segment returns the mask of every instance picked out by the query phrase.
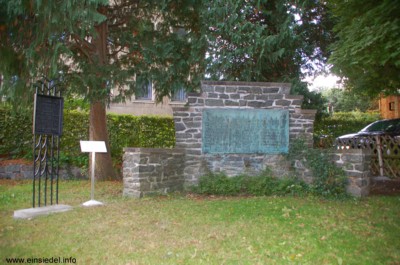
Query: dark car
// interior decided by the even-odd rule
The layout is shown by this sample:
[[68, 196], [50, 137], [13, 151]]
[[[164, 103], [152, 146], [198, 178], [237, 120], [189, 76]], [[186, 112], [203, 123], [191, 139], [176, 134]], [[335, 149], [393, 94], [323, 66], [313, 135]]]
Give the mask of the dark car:
[[372, 123], [367, 126], [358, 132], [351, 134], [347, 134], [336, 138], [336, 146], [343, 146], [355, 148], [359, 148], [368, 145], [373, 145], [375, 141], [375, 136], [379, 136], [383, 135], [395, 138], [400, 141], [400, 134], [400, 118], [398, 119], [390, 119], [380, 120]]

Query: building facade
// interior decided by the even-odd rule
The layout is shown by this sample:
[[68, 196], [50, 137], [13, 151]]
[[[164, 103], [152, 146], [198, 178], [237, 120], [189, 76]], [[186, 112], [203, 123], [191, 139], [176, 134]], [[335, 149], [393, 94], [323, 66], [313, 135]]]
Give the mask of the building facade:
[[165, 97], [162, 102], [156, 102], [156, 94], [153, 86], [151, 82], [149, 82], [140, 87], [133, 97], [125, 102], [121, 103], [111, 103], [109, 108], [108, 108], [107, 112], [111, 113], [120, 114], [128, 114], [137, 116], [142, 115], [151, 115], [172, 116], [173, 114], [172, 107], [177, 107], [182, 106], [186, 103], [187, 97], [186, 93], [184, 89], [180, 89], [180, 90], [172, 94], [171, 98]]
[[400, 118], [400, 95], [396, 95], [384, 96], [382, 95], [379, 100], [379, 107], [381, 115], [383, 119], [391, 119]]

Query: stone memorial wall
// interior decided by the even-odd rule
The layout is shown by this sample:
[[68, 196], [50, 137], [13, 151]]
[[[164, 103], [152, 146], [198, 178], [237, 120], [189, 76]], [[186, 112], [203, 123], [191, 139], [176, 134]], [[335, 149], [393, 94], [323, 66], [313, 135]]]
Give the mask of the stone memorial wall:
[[164, 193], [170, 190], [178, 190], [187, 185], [192, 185], [198, 182], [199, 177], [210, 172], [223, 172], [229, 176], [242, 174], [255, 175], [268, 168], [277, 176], [284, 176], [289, 174], [291, 162], [286, 160], [285, 156], [290, 146], [290, 142], [297, 138], [305, 139], [309, 146], [312, 146], [312, 139], [315, 110], [301, 110], [303, 97], [290, 95], [290, 84], [282, 83], [213, 82], [203, 81], [200, 93], [189, 94], [185, 107], [172, 107], [176, 133], [176, 149], [157, 149], [125, 148], [123, 169], [124, 185], [124, 195], [139, 197], [154, 192]]
[[282, 83], [215, 82], [204, 81], [202, 85], [202, 93], [188, 94], [188, 101], [187, 106], [173, 108], [173, 112], [176, 131], [176, 147], [185, 149], [185, 165], [184, 174], [186, 186], [197, 183], [199, 177], [209, 172], [223, 172], [230, 176], [241, 174], [256, 174], [268, 167], [278, 176], [287, 175], [290, 167], [290, 162], [286, 161], [283, 155], [288, 152], [290, 141], [300, 137], [306, 140], [311, 147], [315, 110], [301, 110], [303, 97], [290, 95], [290, 84]]

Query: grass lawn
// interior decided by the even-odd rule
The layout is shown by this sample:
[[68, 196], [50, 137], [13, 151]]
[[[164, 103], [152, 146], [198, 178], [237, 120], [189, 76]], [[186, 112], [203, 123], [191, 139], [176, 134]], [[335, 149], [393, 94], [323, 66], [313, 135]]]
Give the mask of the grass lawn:
[[400, 264], [400, 197], [372, 197], [360, 200], [330, 201], [307, 197], [260, 197], [240, 198], [202, 197], [190, 195], [176, 195], [139, 199], [123, 198], [121, 194], [122, 182], [97, 182], [95, 199], [106, 203], [106, 206], [87, 208], [79, 206], [90, 198], [90, 181], [64, 181], [60, 183], [60, 203], [75, 207], [72, 211], [39, 217], [31, 220], [13, 220], [13, 211], [31, 207], [31, 182], [15, 182], [2, 180], [0, 186], [0, 263], [4, 264], [7, 258], [32, 258], [71, 257], [75, 259], [77, 264], [341, 264]]

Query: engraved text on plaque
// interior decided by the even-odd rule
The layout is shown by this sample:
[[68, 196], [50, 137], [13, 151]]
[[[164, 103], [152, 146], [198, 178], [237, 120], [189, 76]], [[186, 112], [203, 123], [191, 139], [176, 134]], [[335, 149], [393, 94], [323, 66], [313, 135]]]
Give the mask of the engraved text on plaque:
[[287, 153], [289, 144], [289, 110], [245, 109], [207, 109], [203, 111], [202, 142], [202, 149], [204, 153], [210, 153], [214, 154], [223, 153], [253, 153], [272, 154]]

